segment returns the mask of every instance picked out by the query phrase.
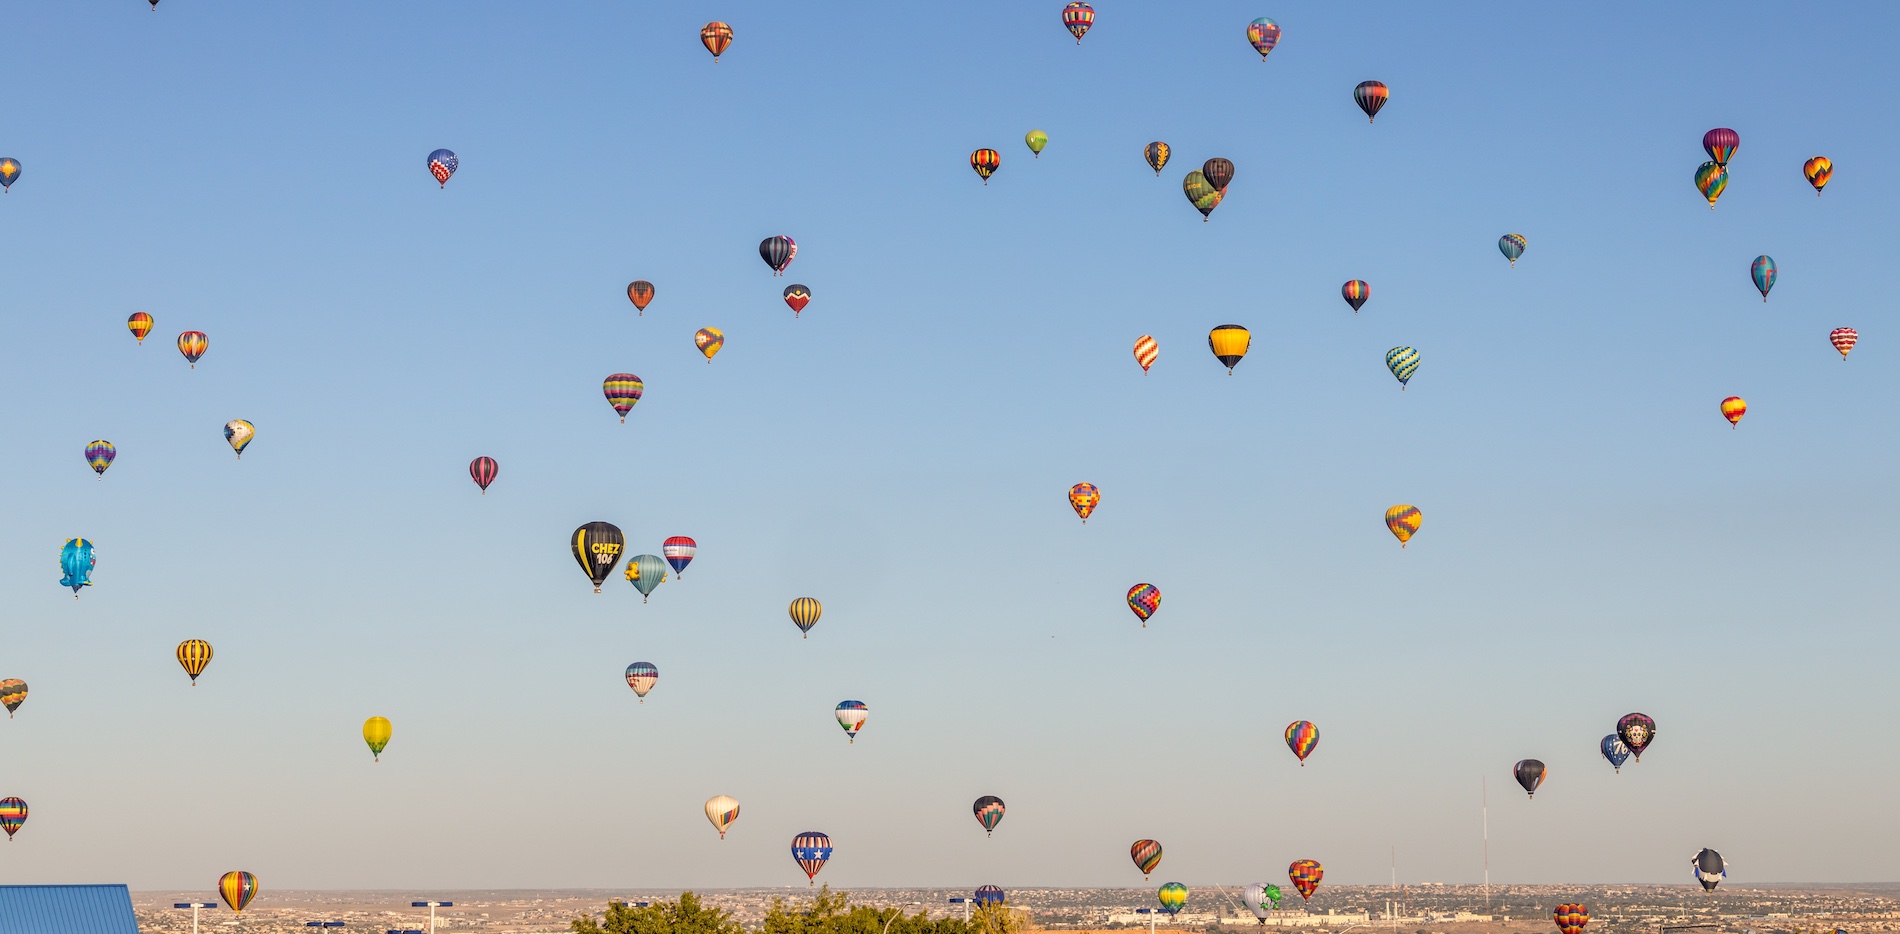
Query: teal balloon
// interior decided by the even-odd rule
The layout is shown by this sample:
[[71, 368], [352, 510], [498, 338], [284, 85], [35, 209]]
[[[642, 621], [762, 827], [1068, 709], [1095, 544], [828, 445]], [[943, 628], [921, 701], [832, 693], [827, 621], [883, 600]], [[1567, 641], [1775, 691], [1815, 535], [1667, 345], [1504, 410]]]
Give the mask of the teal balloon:
[[1510, 262], [1514, 267], [1515, 260], [1521, 257], [1527, 246], [1527, 240], [1521, 234], [1508, 234], [1501, 237], [1498, 245], [1501, 252]]
[[1403, 389], [1418, 367], [1421, 354], [1413, 347], [1395, 347], [1386, 354], [1385, 361], [1388, 368], [1400, 383]]
[[71, 588], [75, 596], [84, 587], [93, 585], [90, 577], [96, 562], [93, 543], [83, 538], [68, 539], [61, 551], [60, 564], [62, 575], [60, 584]]
[[661, 557], [649, 554], [643, 554], [633, 558], [626, 573], [627, 579], [643, 594], [643, 602], [664, 581], [668, 565]]

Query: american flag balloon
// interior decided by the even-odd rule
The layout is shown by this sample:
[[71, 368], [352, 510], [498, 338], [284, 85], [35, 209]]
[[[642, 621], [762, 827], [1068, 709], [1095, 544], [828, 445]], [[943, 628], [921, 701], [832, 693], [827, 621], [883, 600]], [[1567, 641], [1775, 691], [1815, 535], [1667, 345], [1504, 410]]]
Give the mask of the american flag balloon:
[[1858, 341], [1858, 331], [1852, 328], [1843, 327], [1837, 328], [1830, 332], [1830, 340], [1833, 346], [1840, 354], [1844, 363], [1848, 354]]
[[455, 153], [446, 149], [438, 149], [430, 154], [428, 158], [428, 168], [433, 177], [445, 188], [447, 180], [456, 172], [459, 163]]

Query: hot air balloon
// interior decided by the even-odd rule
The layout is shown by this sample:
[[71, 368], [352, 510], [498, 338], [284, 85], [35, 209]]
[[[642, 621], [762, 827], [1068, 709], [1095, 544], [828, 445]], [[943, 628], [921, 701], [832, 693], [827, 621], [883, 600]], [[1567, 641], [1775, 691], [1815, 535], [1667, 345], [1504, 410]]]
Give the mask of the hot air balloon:
[[704, 812], [723, 840], [727, 830], [739, 815], [739, 803], [732, 797], [725, 795], [718, 795], [708, 799], [704, 806]]
[[811, 292], [807, 286], [800, 284], [794, 284], [786, 287], [782, 294], [784, 302], [794, 311], [795, 319], [811, 299]]
[[1621, 765], [1631, 756], [1631, 750], [1613, 733], [1604, 737], [1600, 742], [1599, 748], [1601, 756], [1612, 765], [1614, 770], [1619, 774]]
[[213, 656], [213, 649], [210, 643], [201, 639], [188, 639], [178, 644], [175, 651], [175, 657], [191, 679], [191, 684], [195, 688], [195, 680], [201, 674], [211, 661]]
[[1392, 534], [1400, 540], [1402, 549], [1413, 535], [1416, 534], [1422, 524], [1422, 513], [1415, 506], [1401, 504], [1390, 507], [1385, 514], [1385, 524]]
[[973, 901], [980, 907], [1005, 904], [1006, 900], [1006, 893], [1000, 886], [992, 885], [984, 885], [977, 888], [973, 894]]
[[1156, 612], [1161, 601], [1161, 592], [1153, 584], [1139, 583], [1130, 588], [1127, 594], [1127, 604], [1142, 623], [1144, 629], [1146, 622]]
[[1356, 86], [1353, 93], [1354, 100], [1367, 116], [1370, 124], [1389, 99], [1389, 89], [1384, 83], [1377, 81], [1363, 81]]
[[868, 707], [862, 701], [846, 700], [839, 703], [835, 709], [835, 715], [841, 728], [847, 733], [852, 745], [855, 741], [855, 736], [862, 728], [868, 716]]
[[1210, 182], [1206, 178], [1202, 170], [1195, 170], [1188, 173], [1183, 182], [1183, 192], [1194, 207], [1203, 214], [1204, 223], [1208, 221], [1210, 215], [1224, 197], [1224, 193]]
[[142, 341], [152, 329], [155, 323], [152, 316], [143, 312], [138, 312], [131, 315], [127, 321], [128, 330], [134, 335], [138, 343], [142, 346]]
[[1316, 725], [1308, 721], [1300, 720], [1289, 724], [1284, 733], [1284, 740], [1289, 749], [1299, 760], [1302, 768], [1304, 761], [1316, 748], [1319, 736]]
[[780, 235], [763, 239], [758, 247], [761, 257], [774, 271], [774, 275], [781, 275], [796, 256], [796, 244], [791, 237]]
[[9, 796], [5, 798], [0, 798], [0, 830], [4, 830], [10, 842], [15, 833], [23, 826], [28, 816], [29, 810], [26, 802], [18, 797]]
[[580, 526], [570, 537], [572, 555], [592, 582], [596, 594], [601, 593], [601, 585], [619, 562], [624, 546], [624, 536], [619, 528], [609, 523], [596, 521]]
[[1751, 277], [1765, 304], [1769, 293], [1776, 281], [1778, 273], [1778, 269], [1773, 259], [1766, 255], [1759, 255], [1751, 264]]
[[822, 613], [822, 605], [818, 600], [808, 597], [800, 597], [791, 602], [788, 614], [807, 639], [809, 630], [816, 624]]
[[1273, 901], [1267, 894], [1267, 886], [1260, 883], [1247, 885], [1243, 891], [1242, 900], [1246, 908], [1263, 924], [1270, 914], [1273, 908]]
[[72, 588], [76, 600], [79, 590], [83, 587], [92, 585], [90, 574], [97, 563], [93, 543], [80, 537], [67, 540], [63, 547], [60, 556], [60, 565], [63, 575], [59, 584]]
[[1303, 901], [1309, 899], [1322, 880], [1324, 872], [1322, 864], [1313, 859], [1299, 859], [1289, 865], [1288, 875], [1296, 889], [1302, 895]]
[[1160, 887], [1157, 893], [1157, 897], [1163, 911], [1172, 916], [1178, 913], [1184, 906], [1189, 894], [1188, 888], [1183, 884], [1176, 882], [1169, 882]]
[[1420, 359], [1420, 353], [1413, 347], [1395, 347], [1388, 351], [1385, 357], [1387, 367], [1401, 384], [1402, 392], [1416, 370]]
[[713, 357], [722, 349], [725, 340], [722, 329], [714, 327], [706, 327], [698, 330], [694, 337], [695, 346], [706, 357], [708, 364], [712, 362]]
[[1142, 335], [1135, 342], [1133, 352], [1136, 360], [1146, 374], [1158, 357], [1158, 342], [1150, 335]]
[[630, 301], [636, 308], [639, 316], [643, 316], [644, 309], [653, 299], [655, 295], [655, 287], [651, 282], [644, 280], [636, 280], [627, 285], [627, 294]]
[[1083, 0], [1072, 0], [1062, 10], [1062, 23], [1075, 38], [1079, 46], [1083, 37], [1089, 30], [1094, 22], [1095, 12], [1092, 6]]
[[1025, 142], [1035, 158], [1039, 159], [1039, 154], [1046, 146], [1049, 138], [1045, 131], [1038, 129], [1033, 129], [1025, 135]]
[[[1739, 422], [1747, 411], [1747, 404], [1740, 396], [1730, 396], [1721, 401], [1720, 407], [1721, 413], [1731, 424], [1732, 428], [1737, 427]], [[1640, 762], [1640, 752], [1638, 758]]]
[[643, 704], [643, 699], [657, 682], [658, 671], [656, 666], [648, 662], [635, 662], [628, 665], [625, 671], [626, 682]]
[[388, 719], [380, 716], [372, 716], [364, 722], [362, 733], [364, 740], [372, 752], [374, 761], [379, 762], [380, 754], [386, 747], [392, 735], [392, 724]]
[[1707, 131], [1702, 140], [1702, 145], [1712, 161], [1717, 165], [1725, 169], [1733, 154], [1739, 145], [1739, 136], [1734, 130], [1727, 128], [1717, 128]]
[[1231, 161], [1224, 158], [1216, 157], [1206, 161], [1201, 170], [1204, 178], [1207, 182], [1224, 193], [1235, 174], [1235, 166]]
[[797, 835], [792, 842], [791, 848], [793, 857], [800, 867], [807, 873], [809, 884], [815, 886], [815, 875], [819, 873], [833, 853], [832, 841], [827, 834], [815, 831], [807, 831]]
[[650, 595], [666, 578], [667, 564], [661, 557], [649, 554], [642, 554], [631, 559], [624, 574], [629, 583], [642, 593], [644, 604]]
[[1247, 40], [1261, 56], [1264, 62], [1279, 40], [1282, 30], [1274, 20], [1264, 17], [1252, 20], [1247, 28]]
[[446, 149], [438, 149], [429, 154], [427, 166], [431, 174], [439, 183], [439, 187], [445, 189], [446, 183], [457, 170], [459, 162], [455, 153]]
[[1725, 169], [1713, 162], [1704, 162], [1696, 172], [1694, 178], [1697, 190], [1704, 196], [1712, 211], [1728, 182], [1728, 173]]
[[1003, 818], [1005, 811], [1005, 806], [1003, 800], [993, 795], [987, 795], [977, 798], [973, 805], [973, 812], [976, 818], [986, 831], [986, 836], [990, 835]]
[[1819, 196], [1831, 177], [1832, 169], [1831, 160], [1823, 156], [1815, 156], [1805, 161], [1803, 171], [1804, 175]]
[[1171, 153], [1171, 148], [1167, 143], [1160, 141], [1153, 141], [1144, 148], [1144, 159], [1159, 178], [1163, 168], [1169, 160]]
[[240, 912], [253, 901], [260, 890], [259, 882], [252, 873], [243, 871], [232, 871], [221, 875], [218, 884], [218, 893], [233, 912]]
[[1852, 328], [1843, 327], [1834, 329], [1830, 333], [1830, 341], [1833, 346], [1840, 354], [1844, 362], [1858, 340], [1858, 331]]
[[1726, 868], [1724, 860], [1718, 852], [1708, 848], [1702, 848], [1692, 860], [1695, 878], [1707, 892], [1713, 892], [1722, 880], [1726, 878]]
[[614, 410], [620, 417], [620, 421], [624, 425], [626, 415], [642, 397], [645, 385], [637, 375], [629, 373], [614, 373], [605, 378], [602, 385], [603, 394]]
[[1143, 873], [1145, 879], [1157, 867], [1162, 857], [1162, 847], [1157, 841], [1150, 839], [1137, 840], [1131, 847], [1130, 852], [1132, 860]]
[[1246, 355], [1250, 349], [1251, 335], [1245, 327], [1234, 324], [1223, 324], [1210, 331], [1208, 341], [1210, 349], [1219, 361], [1228, 368], [1230, 376], [1234, 368]]
[[729, 25], [723, 22], [715, 21], [705, 25], [700, 32], [700, 36], [703, 46], [714, 56], [715, 64], [730, 45], [733, 39], [733, 30]]
[[663, 542], [662, 555], [677, 575], [683, 577], [683, 571], [692, 561], [696, 555], [696, 540], [685, 536], [671, 536]]
[[1068, 493], [1068, 501], [1072, 508], [1085, 524], [1087, 519], [1101, 499], [1099, 490], [1094, 484], [1083, 482], [1074, 485]]
[[972, 168], [983, 180], [984, 185], [987, 186], [987, 181], [1000, 166], [1000, 155], [995, 149], [981, 148], [972, 152], [970, 156], [970, 164]]
[[243, 451], [253, 439], [255, 434], [254, 425], [246, 420], [240, 419], [234, 419], [226, 423], [223, 429], [224, 438], [234, 451], [239, 461]]
[[1342, 287], [1342, 295], [1344, 299], [1353, 309], [1356, 315], [1369, 297], [1369, 284], [1363, 280], [1353, 279], [1345, 283]]
[[1518, 257], [1519, 259], [1527, 247], [1527, 241], [1525, 237], [1519, 234], [1512, 233], [1501, 237], [1498, 245], [1502, 254], [1506, 256], [1513, 268]]
[[478, 486], [484, 496], [486, 490], [498, 476], [498, 463], [492, 458], [485, 456], [480, 456], [471, 461], [468, 468], [471, 478]]
[[1568, 903], [1558, 905], [1554, 910], [1553, 919], [1561, 934], [1581, 934], [1589, 919], [1589, 913], [1587, 907], [1581, 904]]
[[1528, 796], [1534, 799], [1534, 793], [1544, 780], [1547, 769], [1542, 761], [1534, 759], [1527, 759], [1516, 762], [1513, 772], [1515, 780], [1526, 790]]
[[96, 440], [86, 446], [84, 453], [85, 458], [88, 464], [102, 480], [103, 474], [116, 458], [116, 447], [106, 440]]
[[21, 165], [17, 160], [10, 157], [0, 157], [0, 190], [10, 195], [10, 185], [17, 180], [21, 172]]
[[28, 695], [28, 688], [27, 683], [20, 679], [6, 679], [0, 681], [0, 706], [4, 706], [9, 713], [9, 719], [13, 719], [13, 714], [22, 704]]
[[177, 338], [177, 346], [181, 354], [186, 358], [192, 369], [195, 369], [195, 364], [204, 354], [208, 348], [208, 338], [204, 332], [196, 331], [184, 331]]
[[[1643, 753], [1653, 741], [1656, 733], [1656, 722], [1647, 715], [1640, 713], [1629, 713], [1617, 721], [1617, 736], [1628, 748], [1639, 763]], [[1739, 419], [1739, 414], [1734, 418]]]

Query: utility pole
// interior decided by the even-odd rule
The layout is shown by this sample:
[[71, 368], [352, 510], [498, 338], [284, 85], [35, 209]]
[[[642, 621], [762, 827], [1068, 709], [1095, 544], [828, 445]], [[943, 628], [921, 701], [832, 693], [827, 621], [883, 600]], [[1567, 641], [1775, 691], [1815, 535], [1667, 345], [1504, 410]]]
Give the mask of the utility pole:
[[174, 903], [173, 907], [179, 909], [189, 908], [193, 910], [193, 934], [198, 934], [199, 924], [199, 910], [204, 909], [216, 909], [217, 903], [186, 902], [188, 903]]
[[415, 901], [411, 903], [411, 907], [428, 907], [430, 910], [430, 915], [429, 934], [434, 934], [435, 928], [435, 909], [439, 907], [452, 907], [454, 902], [448, 901]]

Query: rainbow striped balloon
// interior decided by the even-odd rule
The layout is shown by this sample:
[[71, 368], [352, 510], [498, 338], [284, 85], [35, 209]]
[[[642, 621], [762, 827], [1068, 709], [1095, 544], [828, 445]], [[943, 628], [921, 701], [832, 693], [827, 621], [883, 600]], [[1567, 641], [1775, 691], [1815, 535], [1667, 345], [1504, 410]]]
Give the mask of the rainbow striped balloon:
[[13, 836], [24, 824], [28, 816], [28, 806], [23, 799], [16, 797], [7, 797], [0, 800], [0, 830], [4, 830], [10, 841]]
[[260, 890], [260, 885], [255, 875], [245, 871], [230, 871], [220, 877], [218, 885], [219, 894], [228, 906], [235, 912], [240, 912], [253, 901]]
[[1157, 867], [1162, 857], [1162, 847], [1157, 841], [1150, 839], [1137, 840], [1131, 847], [1130, 854], [1133, 861], [1143, 873], [1145, 877]]
[[1347, 281], [1342, 287], [1342, 295], [1344, 299], [1353, 309], [1357, 313], [1369, 297], [1369, 284], [1362, 280], [1355, 279]]
[[1299, 760], [1302, 768], [1306, 759], [1316, 747], [1319, 737], [1316, 725], [1308, 721], [1300, 720], [1292, 723], [1285, 730], [1285, 741], [1288, 747]]
[[629, 373], [616, 373], [608, 376], [603, 382], [602, 387], [604, 396], [619, 416], [621, 423], [625, 424], [625, 416], [643, 396], [644, 384], [637, 375]]

